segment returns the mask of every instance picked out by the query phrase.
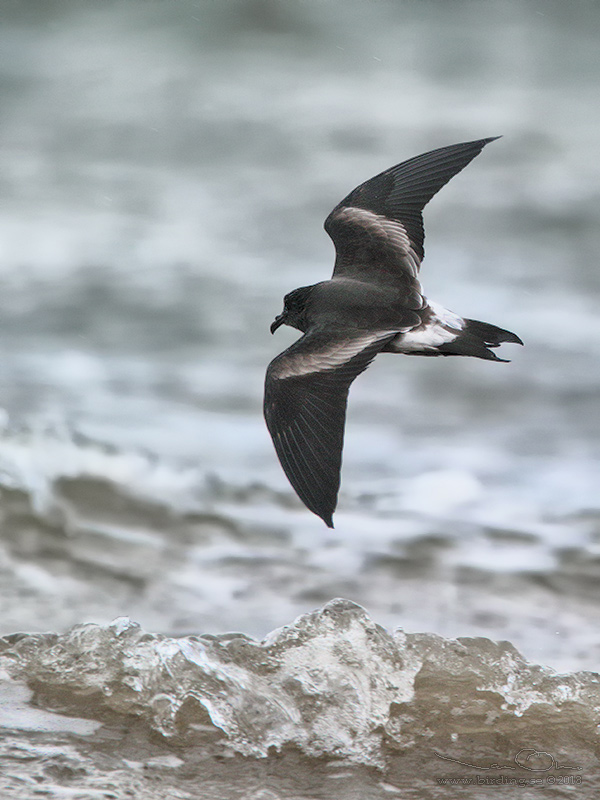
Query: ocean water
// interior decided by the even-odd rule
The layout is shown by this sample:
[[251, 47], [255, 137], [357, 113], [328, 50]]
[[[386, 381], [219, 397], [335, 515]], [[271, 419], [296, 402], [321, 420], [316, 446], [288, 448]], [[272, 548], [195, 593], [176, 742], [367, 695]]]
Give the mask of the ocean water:
[[[600, 369], [600, 166], [598, 148], [599, 9], [595, 3], [352, 2], [94, 2], [47, 0], [43, 3], [7, 2], [2, 8], [0, 79], [3, 112], [0, 223], [0, 514], [1, 782], [6, 797], [141, 797], [297, 799], [449, 796], [445, 779], [465, 780], [473, 797], [489, 796], [491, 778], [544, 781], [518, 785], [522, 796], [596, 796], [600, 595]], [[286, 291], [330, 276], [334, 251], [321, 225], [331, 208], [357, 184], [398, 161], [446, 143], [502, 134], [426, 208], [426, 256], [421, 275], [426, 294], [464, 316], [486, 320], [519, 333], [526, 347], [504, 347], [511, 364], [382, 356], [352, 385], [337, 526], [329, 531], [297, 501], [278, 464], [261, 416], [265, 364], [296, 338], [289, 328], [268, 334]]]

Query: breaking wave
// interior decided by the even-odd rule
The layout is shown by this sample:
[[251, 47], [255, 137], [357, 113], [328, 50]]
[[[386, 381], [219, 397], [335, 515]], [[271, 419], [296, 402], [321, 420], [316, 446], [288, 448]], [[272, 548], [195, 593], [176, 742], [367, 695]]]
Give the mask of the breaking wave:
[[206, 635], [175, 638], [148, 633], [126, 617], [107, 625], [79, 624], [64, 634], [14, 634], [1, 639], [0, 664], [10, 679], [25, 682], [34, 690], [36, 705], [103, 722], [116, 715], [141, 721], [180, 748], [218, 732], [225, 747], [247, 756], [265, 757], [291, 744], [310, 757], [330, 756], [381, 768], [397, 754], [427, 754], [439, 772], [441, 754], [457, 763], [497, 764], [526, 748], [554, 753], [557, 761], [581, 767], [594, 753], [600, 716], [600, 683], [596, 673], [558, 675], [549, 669], [527, 663], [510, 643], [479, 638], [450, 640], [431, 634], [390, 633], [372, 621], [360, 605], [340, 598], [257, 641], [242, 634]]

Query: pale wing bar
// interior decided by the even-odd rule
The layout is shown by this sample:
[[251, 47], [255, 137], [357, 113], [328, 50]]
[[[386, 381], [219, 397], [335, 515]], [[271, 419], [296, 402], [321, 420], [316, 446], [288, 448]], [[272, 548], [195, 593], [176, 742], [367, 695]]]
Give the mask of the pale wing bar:
[[[432, 197], [455, 175], [480, 153], [484, 146], [498, 137], [492, 137], [441, 148], [412, 158], [381, 173], [353, 190], [331, 213], [325, 222], [325, 229], [336, 246], [336, 262], [333, 277], [359, 277], [376, 281], [394, 282], [409, 287], [414, 280], [415, 260], [417, 269], [424, 256], [424, 235], [422, 210]], [[380, 232], [363, 216], [362, 227], [357, 213], [343, 214], [348, 209], [362, 209], [396, 223], [397, 227], [392, 235], [380, 225]], [[407, 254], [405, 245], [396, 243], [405, 236], [409, 240], [411, 255]], [[393, 238], [397, 240], [394, 248]]]
[[368, 332], [331, 340], [331, 334], [307, 334], [271, 362], [266, 375], [264, 409], [265, 419], [281, 464], [294, 489], [308, 508], [322, 518], [329, 527], [333, 527], [332, 516], [337, 504], [348, 392], [352, 381], [367, 368], [377, 353], [396, 335], [397, 331]]
[[420, 259], [412, 246], [406, 228], [401, 222], [362, 208], [347, 206], [339, 209], [336, 213], [336, 221], [347, 226], [348, 233], [352, 227], [354, 235], [363, 236], [366, 244], [372, 236], [377, 238], [377, 247], [391, 251], [407, 270], [413, 278], [417, 278], [420, 265]]

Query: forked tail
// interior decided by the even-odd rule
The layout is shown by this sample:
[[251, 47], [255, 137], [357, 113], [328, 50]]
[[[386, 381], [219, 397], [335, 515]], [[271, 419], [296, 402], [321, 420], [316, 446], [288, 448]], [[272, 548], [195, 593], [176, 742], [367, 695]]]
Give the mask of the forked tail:
[[503, 343], [514, 343], [523, 345], [522, 341], [516, 334], [488, 323], [470, 319], [464, 319], [465, 327], [453, 341], [438, 346], [438, 351], [443, 355], [457, 355], [477, 357], [482, 359], [506, 362], [509, 360], [500, 358], [491, 350]]

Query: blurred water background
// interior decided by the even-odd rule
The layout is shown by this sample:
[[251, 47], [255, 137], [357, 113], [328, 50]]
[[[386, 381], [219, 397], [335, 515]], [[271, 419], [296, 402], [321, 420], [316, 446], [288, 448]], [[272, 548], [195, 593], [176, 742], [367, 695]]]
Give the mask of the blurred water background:
[[[0, 540], [0, 633], [51, 630], [128, 615], [149, 630], [172, 636], [239, 631], [258, 638], [339, 595], [358, 603], [386, 629], [509, 640], [529, 659], [565, 671], [597, 668], [600, 651], [600, 426], [598, 422], [600, 331], [599, 5], [590, 1], [385, 1], [154, 0], [3, 0], [0, 15], [1, 172], [0, 361], [2, 532]], [[426, 208], [426, 257], [421, 276], [426, 294], [461, 314], [514, 330], [527, 346], [510, 350], [510, 365], [467, 359], [380, 358], [352, 387], [339, 508], [333, 532], [300, 506], [280, 469], [261, 416], [265, 364], [296, 337], [291, 329], [268, 330], [287, 290], [330, 277], [334, 250], [321, 225], [331, 208], [356, 185], [400, 160], [449, 143], [502, 134]]]

